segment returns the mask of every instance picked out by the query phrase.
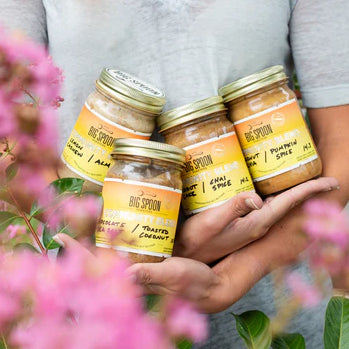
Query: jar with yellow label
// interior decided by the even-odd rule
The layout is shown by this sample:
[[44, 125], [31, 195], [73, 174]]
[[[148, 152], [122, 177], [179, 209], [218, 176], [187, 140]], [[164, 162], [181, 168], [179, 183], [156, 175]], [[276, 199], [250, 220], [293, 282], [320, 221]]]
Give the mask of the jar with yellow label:
[[127, 253], [129, 259], [134, 262], [159, 262], [172, 255], [173, 248], [182, 192], [181, 172], [183, 171], [185, 159], [185, 150], [166, 144], [135, 139], [117, 139], [111, 155], [115, 161], [114, 165], [108, 172], [105, 178], [102, 193], [104, 204], [102, 215], [97, 226], [96, 235], [96, 245], [100, 247], [112, 247], [117, 250]]
[[59, 172], [59, 177], [79, 177], [86, 180], [85, 189], [90, 190], [101, 191], [104, 178], [108, 170], [112, 165], [112, 160], [109, 156], [116, 138], [128, 138], [149, 139], [155, 127], [155, 117], [160, 114], [165, 101], [165, 96], [160, 90], [122, 71], [104, 68], [96, 82], [96, 89], [88, 96], [61, 156], [63, 164]]
[[233, 122], [249, 169], [257, 191], [264, 196], [281, 191], [320, 175], [322, 170], [321, 162], [312, 138], [297, 101], [295, 94], [287, 85], [288, 79], [282, 66], [273, 66], [257, 73], [243, 78], [221, 88], [218, 93], [223, 96], [229, 111], [228, 115]]
[[219, 205], [240, 192], [254, 190], [253, 184], [242, 153], [233, 125], [226, 117], [226, 109], [221, 96], [215, 96], [171, 110], [161, 115], [158, 119], [159, 132], [162, 133], [167, 143], [181, 147], [186, 150], [186, 158], [185, 169], [182, 174], [183, 186], [182, 206], [186, 215], [191, 215], [212, 207]]

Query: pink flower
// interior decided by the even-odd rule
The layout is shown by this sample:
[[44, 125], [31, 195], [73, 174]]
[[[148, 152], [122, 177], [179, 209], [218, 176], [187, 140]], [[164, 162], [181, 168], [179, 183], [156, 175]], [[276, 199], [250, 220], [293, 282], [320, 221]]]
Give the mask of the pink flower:
[[308, 252], [310, 259], [311, 264], [315, 270], [319, 270], [324, 269], [328, 271], [332, 275], [338, 274], [347, 267], [348, 261], [349, 256], [346, 250], [344, 250], [339, 246], [337, 244], [320, 242], [316, 241], [309, 247]]
[[307, 235], [312, 239], [312, 243], [308, 248], [311, 264], [317, 269], [324, 268], [333, 275], [337, 275], [343, 272], [347, 269], [349, 256], [349, 224], [348, 219], [340, 206], [335, 203], [323, 200], [311, 200], [305, 204], [306, 221], [305, 219], [304, 229]]
[[44, 191], [41, 192], [38, 198], [38, 206], [41, 208], [47, 208], [53, 205], [55, 202], [57, 195], [56, 191], [53, 186], [47, 186]]
[[[35, 139], [38, 146], [42, 149], [48, 148], [53, 150], [53, 151], [57, 152], [58, 136], [58, 130], [56, 127], [52, 127], [53, 125], [57, 125], [56, 112], [52, 108], [44, 107], [39, 109], [42, 116], [41, 120]], [[57, 158], [59, 153], [56, 153]]]
[[[19, 35], [16, 36], [10, 35], [0, 28], [0, 53], [2, 60], [0, 86], [0, 120], [1, 126], [0, 137], [7, 137], [21, 141], [24, 145], [36, 138], [36, 140], [39, 146], [47, 152], [47, 148], [51, 149], [53, 152], [57, 152], [57, 126], [55, 118], [56, 116], [52, 104], [56, 105], [62, 100], [57, 98], [60, 94], [60, 89], [63, 79], [63, 75], [61, 69], [55, 67], [45, 48], [30, 41]], [[34, 99], [33, 104], [38, 104], [40, 115], [38, 128], [37, 126], [38, 120], [33, 120], [35, 127], [30, 128], [30, 119], [25, 120], [27, 129], [36, 130], [38, 131], [30, 137], [26, 137], [21, 127], [23, 128], [23, 120], [22, 125], [16, 121], [16, 110], [21, 104], [25, 102], [28, 96]], [[46, 160], [44, 156], [42, 163], [44, 164]]]
[[64, 213], [67, 217], [73, 214], [76, 217], [81, 217], [81, 219], [91, 218], [94, 219], [98, 218], [101, 212], [101, 202], [96, 196], [90, 195], [86, 195], [81, 197], [73, 197], [68, 199], [64, 205]]
[[0, 119], [1, 123], [0, 134], [0, 138], [6, 137], [7, 136], [15, 132], [16, 128], [15, 120], [11, 105], [7, 99], [5, 94], [3, 90], [0, 88]]
[[0, 211], [6, 211], [8, 210], [8, 206], [9, 206], [7, 202], [2, 200], [0, 200]]
[[2, 289], [0, 292], [0, 328], [1, 328], [7, 324], [5, 323], [12, 321], [16, 318], [19, 313], [20, 309], [20, 304], [18, 300], [12, 295], [5, 291], [5, 293]]
[[291, 292], [292, 296], [298, 301], [299, 301], [302, 306], [306, 308], [310, 308], [316, 306], [321, 300], [321, 294], [319, 290], [314, 286], [306, 283], [300, 274], [295, 272], [289, 273], [286, 277], [286, 283]]
[[47, 181], [42, 172], [38, 171], [39, 169], [26, 164], [22, 164], [24, 165], [21, 165], [21, 170], [19, 171], [19, 175], [17, 175], [17, 178], [21, 180], [27, 192], [31, 195], [36, 198], [37, 197], [44, 191], [47, 186]]
[[187, 338], [192, 340], [195, 342], [201, 342], [205, 340], [207, 336], [208, 331], [206, 317], [198, 312], [191, 303], [182, 299], [176, 298], [172, 298], [167, 306], [167, 310], [166, 327], [172, 337], [177, 338]]
[[96, 224], [101, 212], [102, 206], [101, 200], [95, 196], [91, 195], [86, 195], [79, 197], [71, 197], [65, 200], [61, 205], [62, 215], [65, 221], [69, 226], [71, 230], [78, 234], [85, 234], [89, 235], [94, 232]]
[[348, 220], [342, 209], [338, 204], [324, 200], [311, 200], [304, 205], [305, 213], [307, 214], [307, 218], [304, 227], [307, 234], [313, 239], [327, 241], [335, 244], [344, 249], [349, 245], [349, 225]]
[[[82, 249], [77, 249], [67, 253], [53, 264], [49, 259], [40, 256], [25, 254], [0, 256], [0, 331], [7, 322], [16, 320], [16, 326], [12, 330], [7, 339], [11, 345], [31, 349], [57, 348], [76, 349], [92, 349], [97, 348], [112, 349], [119, 347], [126, 349], [151, 349], [156, 348], [169, 349], [173, 347], [164, 329], [162, 322], [144, 311], [141, 288], [130, 280], [126, 272], [129, 263], [110, 250], [98, 250], [98, 259]], [[192, 320], [198, 321], [187, 306], [184, 314], [190, 315]], [[198, 338], [197, 330], [191, 330], [191, 334]], [[178, 318], [178, 312], [172, 314]]]
[[11, 239], [13, 239], [18, 236], [26, 234], [26, 227], [23, 225], [14, 225], [10, 224], [6, 229], [5, 233], [8, 234], [8, 238]]
[[109, 229], [105, 232], [110, 242], [114, 241], [120, 234], [122, 231], [122, 229], [121, 228], [117, 229], [113, 229], [107, 228]]

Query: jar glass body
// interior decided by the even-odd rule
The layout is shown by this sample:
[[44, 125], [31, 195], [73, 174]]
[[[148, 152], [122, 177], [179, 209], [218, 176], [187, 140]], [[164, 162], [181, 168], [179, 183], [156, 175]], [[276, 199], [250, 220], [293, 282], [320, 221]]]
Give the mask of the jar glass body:
[[[116, 155], [114, 165], [107, 173], [102, 193], [104, 204], [103, 212], [96, 231], [96, 245], [102, 247], [112, 247], [126, 254], [132, 262], [160, 262], [171, 255], [172, 251], [180, 205], [182, 186], [181, 174], [183, 167], [175, 163], [140, 156]], [[108, 243], [107, 231], [113, 227], [120, 230], [115, 237]]]
[[109, 154], [113, 148], [113, 143], [116, 138], [130, 138], [149, 139], [155, 127], [155, 118], [157, 114], [154, 114], [135, 108], [107, 95], [106, 93], [97, 88], [88, 97], [65, 147], [62, 156], [62, 163], [58, 172], [60, 177], [76, 177], [85, 179], [84, 190], [88, 190], [100, 192], [102, 190], [103, 180], [108, 170], [112, 165], [113, 161], [110, 159]]
[[253, 183], [245, 163], [243, 155], [232, 123], [227, 119], [225, 110], [206, 115], [201, 117], [170, 128], [162, 132], [166, 143], [178, 146], [186, 150], [186, 164], [185, 169], [182, 174], [183, 184], [183, 188], [182, 207], [186, 215], [191, 215], [221, 204], [240, 192], [254, 190]]
[[[226, 102], [229, 118], [233, 121], [249, 168], [254, 181], [255, 188], [260, 194], [265, 195], [276, 193], [320, 175], [322, 170], [321, 161], [319, 157], [313, 140], [294, 93], [287, 85], [287, 81], [283, 80], [264, 87], [231, 101]], [[268, 161], [272, 164], [269, 168], [265, 165]]]

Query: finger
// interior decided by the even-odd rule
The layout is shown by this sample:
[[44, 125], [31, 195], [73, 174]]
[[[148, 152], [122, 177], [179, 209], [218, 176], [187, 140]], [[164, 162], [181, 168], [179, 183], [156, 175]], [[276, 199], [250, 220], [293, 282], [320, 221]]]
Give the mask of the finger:
[[183, 249], [188, 248], [194, 249], [206, 242], [219, 233], [224, 227], [237, 218], [245, 215], [250, 212], [261, 208], [263, 204], [262, 200], [255, 192], [243, 192], [235, 196], [219, 206], [208, 209], [189, 218], [184, 224], [180, 232], [176, 238], [176, 243], [174, 249], [174, 254], [180, 251], [183, 252]]
[[63, 233], [60, 233], [53, 236], [52, 239], [56, 242], [62, 247], [66, 250], [72, 252], [72, 253], [76, 252], [83, 253], [89, 256], [93, 256], [93, 254], [85, 247], [79, 242], [74, 239], [68, 235]]
[[217, 285], [217, 275], [205, 264], [191, 259], [176, 257], [171, 257], [160, 263], [143, 263], [135, 264], [128, 268], [128, 272], [137, 282], [143, 286], [146, 292], [158, 294], [173, 294], [197, 301], [207, 298], [208, 294], [213, 286]]
[[338, 181], [332, 178], [322, 178], [301, 184], [278, 195], [266, 199], [262, 208], [251, 212], [242, 218], [238, 218], [228, 223], [220, 233], [210, 239], [209, 243], [200, 243], [200, 246], [196, 241], [202, 237], [181, 240], [181, 244], [175, 245], [175, 251], [176, 255], [184, 257], [197, 259], [205, 263], [209, 263], [230, 253], [260, 238], [277, 222], [288, 213], [296, 205], [307, 198], [317, 193], [330, 190], [338, 186]]
[[190, 219], [193, 225], [200, 222], [201, 229], [203, 227], [213, 229], [220, 230], [225, 227], [228, 223], [237, 218], [245, 215], [253, 210], [259, 209], [262, 207], [263, 203], [262, 199], [255, 193], [251, 192], [244, 192], [237, 195], [230, 199], [226, 202], [216, 207], [211, 208], [197, 214]]
[[[167, 263], [169, 259], [165, 259], [162, 263], [137, 263], [132, 265], [128, 268], [127, 273], [135, 278], [136, 282], [144, 286], [149, 287], [159, 285], [167, 285], [177, 278], [182, 273], [181, 268], [171, 268], [171, 263]], [[172, 259], [180, 259], [177, 257], [172, 257]]]
[[337, 189], [339, 185], [338, 181], [334, 178], [330, 177], [322, 177], [317, 179], [308, 181], [298, 185], [276, 196], [271, 200], [267, 201], [263, 208], [260, 210], [260, 214], [265, 217], [264, 222], [269, 228], [272, 225], [281, 218], [294, 207], [307, 199], [312, 196], [319, 193]]

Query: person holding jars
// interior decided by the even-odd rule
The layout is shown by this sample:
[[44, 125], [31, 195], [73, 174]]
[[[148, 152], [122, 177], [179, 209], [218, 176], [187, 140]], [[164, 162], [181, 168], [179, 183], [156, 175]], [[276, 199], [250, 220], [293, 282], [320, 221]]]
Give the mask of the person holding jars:
[[[282, 65], [290, 78], [295, 66], [301, 87], [304, 105], [307, 107], [313, 135], [322, 163], [322, 176], [331, 176], [337, 179], [320, 179], [307, 182], [264, 201], [256, 194], [245, 191], [222, 204], [188, 218], [180, 228], [174, 250], [176, 256], [159, 263], [133, 265], [130, 270], [149, 292], [177, 294], [189, 298], [204, 311], [214, 313], [211, 317], [211, 337], [201, 348], [239, 348], [243, 345], [234, 330], [234, 320], [230, 313], [257, 308], [271, 315], [274, 309], [272, 287], [269, 272], [279, 266], [295, 262], [307, 243], [299, 235], [302, 211], [299, 203], [311, 195], [337, 201], [344, 207], [349, 196], [348, 172], [348, 131], [349, 97], [348, 25], [349, 5], [346, 0], [331, 1], [301, 0], [287, 0], [275, 2], [210, 0], [160, 1], [145, 0], [136, 1], [57, 1], [47, 0], [7, 1], [1, 0], [0, 22], [11, 28], [21, 29], [37, 41], [45, 44], [57, 65], [64, 69], [66, 77], [63, 94], [66, 100], [61, 109], [62, 149], [71, 131], [82, 105], [93, 88], [93, 83], [104, 66], [126, 71], [157, 86], [165, 92], [167, 98], [166, 111], [216, 95], [221, 87], [275, 65]], [[322, 323], [326, 301], [319, 306], [300, 313], [291, 326], [290, 331], [299, 331], [305, 336], [308, 348], [320, 348], [322, 344]], [[305, 263], [293, 265], [307, 277], [309, 272]], [[58, 236], [68, 248], [77, 243], [64, 236]], [[152, 139], [162, 140], [155, 132]], [[241, 245], [241, 236], [247, 237]]]

